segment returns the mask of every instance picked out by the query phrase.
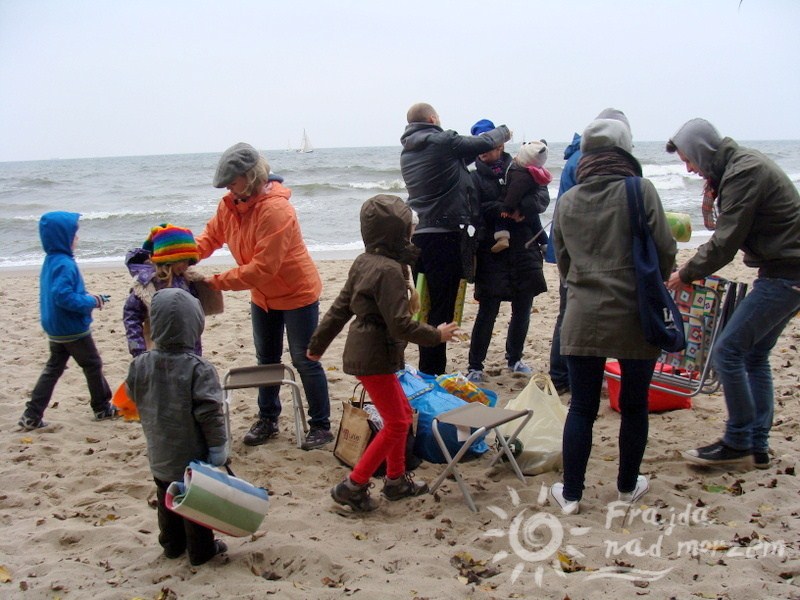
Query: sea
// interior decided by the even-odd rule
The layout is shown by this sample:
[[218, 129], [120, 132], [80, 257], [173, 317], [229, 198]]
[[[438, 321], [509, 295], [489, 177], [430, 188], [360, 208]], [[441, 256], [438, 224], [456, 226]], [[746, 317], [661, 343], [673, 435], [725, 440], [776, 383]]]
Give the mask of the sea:
[[[223, 191], [212, 187], [211, 181], [220, 153], [66, 159], [0, 163], [0, 269], [29, 268], [40, 265], [44, 257], [38, 234], [38, 220], [43, 213], [57, 209], [81, 213], [79, 241], [75, 254], [79, 264], [123, 265], [125, 252], [142, 244], [153, 226], [167, 222], [199, 232], [214, 213]], [[273, 172], [282, 176], [291, 193], [306, 244], [315, 259], [352, 258], [363, 250], [359, 226], [359, 210], [365, 199], [381, 193], [408, 197], [399, 168], [401, 146], [342, 148], [316, 148], [311, 154], [287, 150], [262, 150]], [[701, 213], [702, 179], [687, 172], [676, 155], [666, 153], [663, 142], [635, 142], [634, 153], [643, 166], [643, 175], [653, 182], [667, 211], [689, 213], [693, 230], [692, 240], [679, 247], [695, 247], [708, 239], [711, 233], [704, 229]], [[784, 169], [796, 186], [800, 180], [800, 140], [782, 141], [743, 141], [739, 143], [762, 151]], [[542, 217], [545, 224], [551, 220], [567, 143], [551, 142], [547, 166], [554, 176], [550, 186], [551, 204]], [[225, 248], [214, 255], [231, 259]], [[510, 143], [506, 149], [513, 154], [519, 145]]]

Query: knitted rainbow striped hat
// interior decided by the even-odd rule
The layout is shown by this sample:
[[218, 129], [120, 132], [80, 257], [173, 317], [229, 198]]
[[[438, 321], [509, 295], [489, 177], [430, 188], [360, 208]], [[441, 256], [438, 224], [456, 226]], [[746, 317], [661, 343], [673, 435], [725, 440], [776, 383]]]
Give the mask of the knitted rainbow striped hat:
[[164, 264], [187, 260], [193, 265], [199, 261], [199, 253], [191, 230], [166, 223], [152, 228], [150, 234], [143, 247], [152, 251], [151, 261], [156, 264]]

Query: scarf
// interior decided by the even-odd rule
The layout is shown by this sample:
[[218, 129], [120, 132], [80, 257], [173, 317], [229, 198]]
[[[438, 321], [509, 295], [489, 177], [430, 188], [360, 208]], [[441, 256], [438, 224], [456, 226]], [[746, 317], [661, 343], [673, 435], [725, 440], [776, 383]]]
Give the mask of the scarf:
[[701, 210], [706, 229], [712, 231], [716, 228], [717, 211], [715, 205], [715, 201], [717, 197], [717, 192], [713, 185], [710, 182], [706, 181], [703, 191], [702, 204]]
[[583, 154], [579, 162], [577, 170], [577, 180], [580, 184], [588, 177], [599, 175], [642, 176], [641, 166], [633, 156], [619, 148], [609, 148]]
[[552, 175], [546, 168], [542, 167], [538, 167], [533, 165], [526, 166], [526, 168], [536, 183], [540, 185], [548, 185], [552, 180]]

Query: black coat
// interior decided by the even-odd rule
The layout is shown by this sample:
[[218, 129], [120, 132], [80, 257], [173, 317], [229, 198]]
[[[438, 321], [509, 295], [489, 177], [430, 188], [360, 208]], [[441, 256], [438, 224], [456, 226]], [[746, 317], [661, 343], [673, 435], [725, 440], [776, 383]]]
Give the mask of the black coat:
[[510, 247], [500, 253], [492, 253], [491, 248], [495, 242], [493, 235], [496, 221], [504, 207], [502, 200], [503, 192], [503, 178], [512, 158], [505, 152], [502, 157], [503, 165], [502, 171], [497, 174], [487, 165], [479, 160], [475, 162], [477, 170], [471, 173], [479, 202], [481, 221], [478, 232], [477, 264], [475, 282], [475, 298], [479, 301], [483, 298], [499, 297], [502, 301], [510, 301], [519, 293], [532, 292], [534, 296], [546, 291], [547, 287], [542, 270], [543, 258], [539, 245], [546, 237], [531, 241], [542, 229], [539, 214], [546, 209], [550, 201], [548, 189], [543, 185], [534, 184], [520, 202], [520, 212], [525, 218], [523, 222], [509, 224]]

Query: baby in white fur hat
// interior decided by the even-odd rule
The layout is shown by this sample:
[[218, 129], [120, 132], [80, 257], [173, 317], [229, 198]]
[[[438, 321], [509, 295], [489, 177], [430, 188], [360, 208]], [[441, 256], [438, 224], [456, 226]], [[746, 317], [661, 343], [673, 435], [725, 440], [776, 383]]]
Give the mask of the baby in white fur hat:
[[[490, 250], [495, 253], [508, 249], [510, 244], [510, 237], [509, 224], [521, 220], [520, 205], [522, 198], [536, 187], [548, 185], [552, 179], [550, 172], [544, 168], [548, 155], [548, 149], [545, 140], [523, 144], [507, 170], [505, 180], [504, 194], [501, 199], [504, 206], [500, 216], [495, 223], [494, 237], [496, 241]], [[534, 227], [537, 237], [536, 242], [540, 245], [547, 242], [547, 237], [539, 221], [539, 227]]]

